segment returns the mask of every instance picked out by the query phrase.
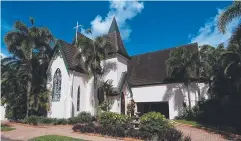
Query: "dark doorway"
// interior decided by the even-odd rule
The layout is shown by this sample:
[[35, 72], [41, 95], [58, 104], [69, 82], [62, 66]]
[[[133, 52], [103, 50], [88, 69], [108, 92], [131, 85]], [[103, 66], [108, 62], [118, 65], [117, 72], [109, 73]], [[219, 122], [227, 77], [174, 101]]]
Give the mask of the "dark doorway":
[[121, 93], [121, 114], [125, 114], [125, 100], [124, 93]]
[[167, 118], [169, 118], [169, 107], [168, 102], [141, 102], [137, 103], [137, 111], [141, 113], [139, 114], [142, 115], [145, 113], [152, 112], [150, 111], [159, 112], [162, 114]]

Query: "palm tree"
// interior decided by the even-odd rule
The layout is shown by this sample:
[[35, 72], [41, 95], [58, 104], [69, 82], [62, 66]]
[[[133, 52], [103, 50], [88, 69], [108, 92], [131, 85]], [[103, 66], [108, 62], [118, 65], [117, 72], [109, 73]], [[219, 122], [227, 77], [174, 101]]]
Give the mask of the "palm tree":
[[223, 33], [225, 33], [225, 29], [228, 23], [230, 23], [233, 19], [241, 16], [241, 1], [234, 1], [232, 5], [231, 5], [223, 12], [219, 18], [218, 23], [219, 30]]
[[[87, 72], [89, 76], [93, 76], [94, 80], [94, 95], [96, 95], [97, 89], [97, 76], [101, 76], [104, 72], [103, 73], [103, 68], [101, 65], [101, 61], [105, 60], [106, 57], [109, 49], [110, 45], [104, 37], [105, 36], [98, 36], [92, 40], [86, 37], [78, 39], [76, 44], [81, 50], [81, 52], [78, 52], [75, 56], [77, 60], [80, 60], [77, 62], [84, 62], [85, 71]], [[89, 28], [86, 32], [88, 34], [92, 34], [92, 32]]]
[[19, 71], [20, 75], [24, 76], [24, 78], [27, 82], [27, 88], [26, 117], [28, 117], [29, 113], [29, 104], [30, 96], [32, 88], [33, 74], [33, 68], [32, 66], [35, 61], [33, 60], [37, 60], [40, 61], [47, 58], [47, 59], [50, 58], [52, 48], [51, 47], [51, 43], [52, 45], [54, 39], [51, 33], [47, 28], [41, 27], [35, 27], [35, 23], [33, 18], [30, 18], [30, 20], [31, 26], [29, 27], [21, 21], [16, 21], [14, 25], [14, 29], [6, 34], [4, 38], [5, 43], [7, 46], [9, 52], [13, 54], [21, 63], [21, 67]]
[[104, 109], [105, 111], [109, 111], [111, 106], [111, 104], [109, 102], [109, 96], [111, 96], [116, 95], [116, 91], [115, 93], [112, 83], [112, 80], [107, 80], [103, 82], [102, 81], [98, 89], [100, 92], [101, 93], [98, 95], [100, 100], [101, 98], [99, 97], [102, 97], [103, 95], [104, 98], [102, 102], [102, 104], [104, 104], [103, 108], [104, 107], [102, 110]]
[[167, 76], [175, 80], [176, 81], [180, 81], [185, 83], [183, 84], [187, 87], [188, 95], [189, 111], [191, 111], [191, 101], [190, 97], [189, 84], [193, 77], [196, 73], [195, 70], [197, 69], [194, 67], [194, 63], [193, 58], [195, 55], [191, 53], [185, 48], [176, 48], [171, 51], [169, 55], [169, 59], [166, 62], [166, 68]]

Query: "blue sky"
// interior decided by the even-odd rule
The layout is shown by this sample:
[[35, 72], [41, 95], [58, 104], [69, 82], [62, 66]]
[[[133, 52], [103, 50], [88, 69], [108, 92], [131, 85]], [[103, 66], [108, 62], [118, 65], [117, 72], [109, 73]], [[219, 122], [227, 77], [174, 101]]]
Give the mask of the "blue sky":
[[79, 30], [80, 32], [87, 28], [93, 29], [93, 36], [100, 35], [108, 31], [113, 16], [116, 17], [127, 51], [131, 55], [139, 54], [167, 48], [190, 43], [197, 42], [201, 45], [206, 44], [216, 45], [223, 42], [227, 42], [234, 28], [240, 23], [240, 19], [234, 20], [228, 27], [227, 33], [224, 35], [218, 32], [216, 25], [217, 17], [231, 2], [150, 2], [115, 2], [111, 1], [101, 2], [5, 2], [7, 1], [1, 3], [1, 10], [2, 14], [1, 19], [1, 48], [3, 54], [8, 55], [8, 53], [3, 41], [5, 33], [11, 30], [13, 23], [17, 20], [21, 20], [29, 24], [28, 20], [30, 16], [34, 17], [37, 26], [43, 26], [48, 27], [56, 38], [71, 42], [75, 33], [74, 27], [77, 21], [85, 27]]

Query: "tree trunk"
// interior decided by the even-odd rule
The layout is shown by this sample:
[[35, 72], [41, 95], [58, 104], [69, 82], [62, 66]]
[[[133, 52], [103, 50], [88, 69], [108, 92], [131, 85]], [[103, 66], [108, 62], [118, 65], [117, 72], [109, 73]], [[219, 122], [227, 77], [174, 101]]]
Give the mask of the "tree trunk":
[[30, 116], [29, 115], [29, 108], [30, 104], [29, 106], [30, 97], [31, 89], [32, 85], [30, 80], [28, 80], [27, 85], [27, 96], [26, 109], [26, 117]]
[[187, 83], [186, 87], [187, 85], [188, 97], [189, 107], [189, 111], [191, 111], [191, 101], [189, 88], [189, 84]]

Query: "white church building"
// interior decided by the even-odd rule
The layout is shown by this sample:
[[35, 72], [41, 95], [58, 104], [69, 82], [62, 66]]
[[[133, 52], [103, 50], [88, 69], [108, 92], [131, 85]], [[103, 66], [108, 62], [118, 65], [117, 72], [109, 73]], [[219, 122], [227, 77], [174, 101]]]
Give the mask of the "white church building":
[[[112, 50], [107, 56], [106, 60], [102, 61], [102, 65], [114, 63], [116, 67], [106, 70], [105, 75], [101, 79], [105, 81], [109, 79], [113, 81], [112, 85], [118, 94], [114, 96], [109, 97], [112, 101], [112, 105], [110, 111], [122, 114], [127, 114], [127, 104], [132, 100], [134, 100], [136, 104], [136, 112], [145, 113], [149, 111], [157, 111], [163, 113], [167, 118], [172, 119], [181, 114], [181, 111], [183, 107], [183, 102], [187, 103], [187, 89], [183, 83], [168, 83], [165, 81], [166, 77], [166, 72], [165, 63], [169, 56], [169, 53], [173, 48], [133, 56], [129, 56], [124, 46], [115, 18], [113, 20], [106, 38], [111, 44]], [[55, 52], [48, 69], [48, 74], [49, 74], [47, 87], [51, 92], [52, 96], [50, 110], [47, 117], [62, 118], [67, 118], [72, 117], [83, 111], [89, 112], [94, 116], [97, 112], [97, 108], [99, 105], [98, 94], [94, 94], [93, 83], [93, 77], [91, 78], [85, 73], [81, 67], [76, 65], [75, 53], [81, 51], [72, 43], [68, 43], [62, 40], [58, 40], [55, 48]], [[197, 96], [206, 97], [208, 87], [202, 83], [192, 83], [189, 88], [191, 95], [191, 102], [192, 106], [195, 105], [199, 97]], [[197, 43], [183, 45], [178, 47], [187, 48], [188, 51], [197, 51], [198, 47]], [[87, 38], [78, 32], [77, 37], [80, 38]]]

